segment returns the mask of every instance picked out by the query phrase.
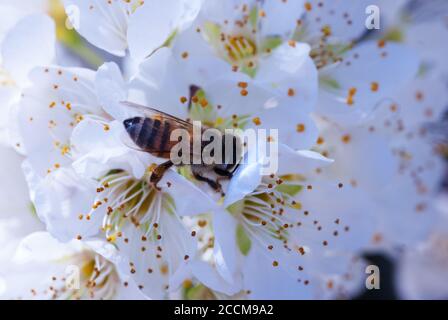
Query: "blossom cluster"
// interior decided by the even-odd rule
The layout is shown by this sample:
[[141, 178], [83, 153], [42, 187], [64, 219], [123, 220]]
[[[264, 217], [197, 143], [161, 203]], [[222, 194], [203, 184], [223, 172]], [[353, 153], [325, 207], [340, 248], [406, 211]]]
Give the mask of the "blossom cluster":
[[[448, 9], [444, 1], [320, 0], [66, 0], [60, 2], [43, 0], [0, 3], [0, 81], [2, 162], [2, 199], [0, 217], [0, 244], [5, 248], [0, 254], [0, 298], [39, 299], [350, 299], [366, 287], [366, 252], [384, 252], [398, 263], [398, 289], [404, 298], [439, 298], [448, 296], [444, 283], [448, 278], [448, 220], [441, 188], [447, 151], [443, 117], [448, 103], [447, 26]], [[227, 177], [201, 176], [214, 170], [200, 164], [172, 166], [156, 177], [167, 160], [163, 153], [140, 149], [130, 138], [127, 121], [136, 117], [153, 124], [149, 132], [136, 132], [141, 144], [165, 147], [169, 127], [161, 127], [159, 117], [169, 117], [171, 125], [184, 125], [198, 121], [208, 128], [275, 131], [277, 135], [264, 137], [264, 144], [276, 146], [276, 170], [264, 171], [265, 154], [241, 163]], [[369, 27], [368, 20], [381, 19], [378, 28]]]

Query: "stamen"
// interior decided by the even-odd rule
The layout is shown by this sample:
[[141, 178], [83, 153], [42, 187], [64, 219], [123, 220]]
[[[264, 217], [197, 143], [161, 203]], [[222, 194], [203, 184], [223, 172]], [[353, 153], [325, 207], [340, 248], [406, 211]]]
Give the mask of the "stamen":
[[74, 286], [74, 283], [69, 282], [65, 275], [53, 275], [50, 280], [50, 285], [41, 291], [35, 288], [30, 290], [33, 297], [37, 297], [41, 295], [48, 296], [54, 300], [69, 300], [92, 299], [110, 300], [114, 298], [117, 292], [119, 283], [119, 277], [113, 264], [108, 261], [104, 258], [89, 251], [83, 251], [68, 257], [71, 264], [78, 267], [80, 271], [79, 276], [79, 286]]
[[[121, 170], [111, 172], [100, 180], [97, 188], [98, 194], [91, 210], [87, 216], [93, 215], [97, 209], [107, 204], [107, 213], [103, 218], [102, 228], [109, 242], [113, 242], [119, 237], [123, 235], [123, 228], [130, 223], [137, 227], [143, 227], [144, 231], [145, 237], [149, 237], [157, 227], [163, 211], [171, 212], [174, 210], [172, 202], [168, 200], [168, 195], [160, 192], [143, 180], [139, 180]], [[157, 237], [162, 238], [158, 234]]]

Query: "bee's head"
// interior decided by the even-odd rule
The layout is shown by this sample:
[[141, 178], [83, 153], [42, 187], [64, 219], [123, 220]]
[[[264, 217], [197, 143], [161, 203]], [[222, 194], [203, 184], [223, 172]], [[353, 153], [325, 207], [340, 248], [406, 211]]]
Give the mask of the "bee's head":
[[140, 130], [141, 126], [143, 122], [143, 118], [139, 117], [133, 117], [135, 118], [130, 118], [123, 121], [123, 124], [127, 132], [131, 138], [135, 140], [136, 137]]
[[133, 117], [135, 118], [130, 118], [123, 121], [123, 123], [125, 127], [126, 130], [129, 130], [133, 127], [141, 122], [141, 118], [139, 117]]

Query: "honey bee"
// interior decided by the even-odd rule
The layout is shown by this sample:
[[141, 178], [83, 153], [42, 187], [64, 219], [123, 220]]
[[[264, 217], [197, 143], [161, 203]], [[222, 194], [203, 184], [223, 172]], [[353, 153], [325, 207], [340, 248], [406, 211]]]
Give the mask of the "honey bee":
[[[173, 166], [175, 165], [170, 158], [171, 154], [171, 149], [180, 141], [172, 141], [170, 137], [172, 132], [177, 129], [182, 129], [188, 132], [190, 139], [189, 143], [191, 152], [190, 160], [194, 158], [193, 151], [194, 136], [193, 131], [193, 124], [189, 122], [155, 109], [128, 102], [122, 102], [125, 106], [135, 109], [143, 115], [130, 118], [123, 121], [124, 126], [129, 136], [139, 150], [150, 153], [154, 156], [165, 159], [170, 159], [156, 167], [152, 172], [150, 179], [150, 183], [158, 189], [157, 185], [163, 177], [164, 173]], [[217, 192], [222, 192], [221, 180], [231, 178], [238, 167], [241, 159], [241, 152], [243, 144], [237, 136], [222, 133], [222, 160], [218, 163], [206, 164], [202, 162], [202, 155], [201, 158], [201, 164], [193, 164], [193, 160], [187, 164], [184, 163], [179, 165], [190, 165], [192, 174], [196, 180], [207, 183], [211, 188]], [[213, 140], [200, 142], [201, 150], [201, 155], [205, 147], [210, 144]], [[227, 149], [226, 141], [231, 141], [232, 150]], [[214, 175], [216, 179], [209, 178], [210, 174]], [[208, 127], [202, 129], [203, 133]]]

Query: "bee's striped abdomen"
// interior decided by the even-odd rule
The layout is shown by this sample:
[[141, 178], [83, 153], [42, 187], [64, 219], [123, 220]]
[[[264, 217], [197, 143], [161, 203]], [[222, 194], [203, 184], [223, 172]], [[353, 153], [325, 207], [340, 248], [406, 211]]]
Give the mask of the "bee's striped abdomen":
[[146, 118], [142, 118], [142, 120], [140, 123], [140, 129], [139, 133], [137, 137], [136, 144], [143, 149], [148, 149], [146, 150], [154, 149], [157, 138], [161, 125], [161, 121], [157, 119]]
[[[160, 138], [159, 149], [161, 154], [167, 151], [170, 151], [172, 146], [171, 145], [170, 141], [171, 127], [170, 122], [166, 121], [164, 121], [163, 124], [163, 128], [161, 129], [162, 133]], [[168, 150], [165, 149], [168, 147]]]
[[167, 119], [135, 117], [124, 121], [124, 123], [126, 130], [133, 141], [139, 148], [158, 157], [165, 158], [169, 158], [171, 149], [176, 142], [171, 142], [170, 139], [171, 132], [175, 127]]

